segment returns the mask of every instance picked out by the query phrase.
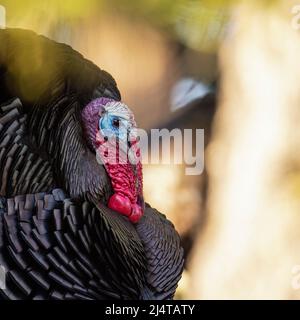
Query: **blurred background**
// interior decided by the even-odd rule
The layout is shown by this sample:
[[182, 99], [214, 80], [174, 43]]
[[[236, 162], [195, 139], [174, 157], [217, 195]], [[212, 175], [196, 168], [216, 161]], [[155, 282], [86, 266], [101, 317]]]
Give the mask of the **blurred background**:
[[63, 0], [18, 0], [0, 0], [6, 11], [6, 25], [34, 30], [55, 40], [69, 44], [100, 67], [113, 75], [121, 92], [123, 101], [132, 108], [140, 128], [188, 128], [205, 130], [205, 171], [199, 176], [186, 176], [184, 165], [147, 165], [144, 169], [145, 198], [151, 205], [167, 215], [181, 235], [186, 257], [185, 271], [177, 292], [177, 299], [300, 299], [300, 147], [300, 64], [298, 59], [300, 50], [300, 2], [287, 0], [244, 1], [206, 0]]

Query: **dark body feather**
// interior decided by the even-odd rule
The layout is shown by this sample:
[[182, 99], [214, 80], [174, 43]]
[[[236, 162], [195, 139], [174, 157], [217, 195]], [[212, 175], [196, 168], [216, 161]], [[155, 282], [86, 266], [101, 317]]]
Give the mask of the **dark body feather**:
[[28, 31], [9, 29], [0, 31], [0, 227], [0, 264], [7, 270], [7, 288], [0, 291], [0, 295], [6, 299], [169, 299], [173, 297], [183, 269], [183, 254], [178, 235], [173, 226], [164, 216], [147, 205], [143, 218], [134, 226], [123, 216], [109, 209], [104, 205], [112, 190], [109, 179], [103, 167], [94, 160], [95, 156], [85, 143], [79, 114], [84, 105], [96, 97], [107, 96], [119, 100], [120, 94], [112, 77], [84, 58], [68, 46], [59, 44]]

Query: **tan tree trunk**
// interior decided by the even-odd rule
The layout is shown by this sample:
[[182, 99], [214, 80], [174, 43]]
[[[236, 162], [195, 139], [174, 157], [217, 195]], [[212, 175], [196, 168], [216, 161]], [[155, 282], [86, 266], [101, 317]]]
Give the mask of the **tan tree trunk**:
[[210, 182], [208, 209], [209, 216], [206, 227], [198, 239], [190, 265], [190, 275], [189, 298], [204, 299], [210, 298], [223, 299], [300, 298], [299, 280], [300, 260], [300, 59], [300, 30], [293, 29], [291, 9], [294, 2], [283, 0], [272, 6], [266, 7], [259, 6], [260, 1], [246, 1], [246, 5], [240, 5], [232, 17], [230, 32], [220, 51], [220, 62], [222, 75], [220, 104], [215, 122], [213, 140], [206, 155]]

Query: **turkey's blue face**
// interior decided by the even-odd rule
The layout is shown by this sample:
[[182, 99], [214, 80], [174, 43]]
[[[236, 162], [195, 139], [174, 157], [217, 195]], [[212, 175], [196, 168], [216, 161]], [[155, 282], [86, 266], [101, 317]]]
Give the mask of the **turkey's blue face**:
[[131, 125], [129, 118], [125, 118], [123, 114], [116, 114], [105, 109], [102, 115], [99, 120], [99, 128], [103, 136], [107, 136], [109, 138], [113, 138], [118, 137], [121, 141], [126, 142], [130, 131], [132, 127], [132, 123]]
[[142, 180], [142, 167], [140, 159], [140, 153], [136, 131], [136, 125], [133, 114], [129, 108], [121, 102], [106, 98], [99, 98], [94, 100], [85, 107], [82, 112], [83, 125], [87, 141], [90, 147], [95, 151], [98, 162], [104, 166], [110, 178], [115, 193], [109, 199], [108, 206], [112, 209], [128, 217], [133, 222], [137, 222], [143, 214], [144, 208]]

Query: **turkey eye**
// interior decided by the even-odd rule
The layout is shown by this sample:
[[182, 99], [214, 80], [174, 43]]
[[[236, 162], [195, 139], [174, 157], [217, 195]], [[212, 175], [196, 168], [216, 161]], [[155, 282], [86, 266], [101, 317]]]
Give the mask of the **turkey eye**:
[[112, 124], [114, 127], [119, 128], [120, 121], [118, 120], [120, 119], [113, 119]]

